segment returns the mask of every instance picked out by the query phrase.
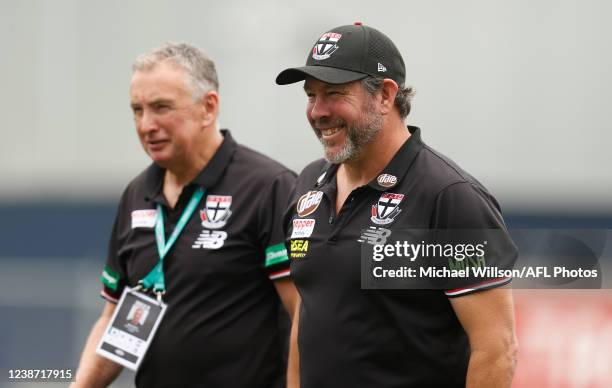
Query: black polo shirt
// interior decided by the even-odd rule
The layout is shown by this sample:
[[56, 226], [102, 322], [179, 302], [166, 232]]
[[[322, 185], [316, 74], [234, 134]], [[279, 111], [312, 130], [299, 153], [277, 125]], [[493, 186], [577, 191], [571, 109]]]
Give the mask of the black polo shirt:
[[173, 230], [197, 186], [205, 189], [205, 194], [188, 223], [164, 260], [167, 312], [136, 376], [137, 387], [284, 387], [284, 366], [282, 355], [284, 340], [279, 332], [279, 299], [272, 280], [289, 276], [289, 266], [282, 228], [282, 215], [287, 205], [295, 174], [275, 161], [235, 142], [228, 131], [223, 130], [224, 141], [206, 167], [183, 191], [174, 209], [169, 207], [162, 193], [164, 170], [153, 164], [131, 182], [122, 196], [110, 241], [107, 264], [101, 278], [104, 284], [102, 295], [111, 302], [117, 302], [125, 285], [134, 286], [153, 269], [159, 259], [154, 233], [157, 203], [163, 206], [166, 240]]
[[351, 192], [337, 217], [334, 209], [337, 191], [336, 175], [337, 165], [327, 166], [322, 159], [311, 164], [299, 175], [287, 220], [287, 242], [291, 264], [291, 273], [302, 299], [299, 327], [299, 342], [302, 388], [349, 387], [464, 387], [469, 354], [468, 339], [447, 298], [506, 284], [509, 278], [483, 284], [469, 284], [454, 290], [411, 290], [361, 289], [360, 260], [362, 234], [365, 228], [408, 229], [505, 228], [498, 204], [482, 185], [451, 161], [424, 144], [417, 127], [409, 127], [411, 136], [377, 178]]

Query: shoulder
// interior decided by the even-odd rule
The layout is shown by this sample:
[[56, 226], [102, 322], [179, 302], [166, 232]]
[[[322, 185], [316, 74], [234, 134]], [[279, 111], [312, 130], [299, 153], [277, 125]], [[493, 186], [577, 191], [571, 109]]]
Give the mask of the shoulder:
[[161, 184], [161, 180], [155, 182], [158, 178], [158, 176], [162, 176], [163, 172], [159, 167], [154, 164], [150, 164], [150, 165], [133, 178], [127, 185], [124, 190], [121, 198], [122, 202], [136, 197], [140, 198], [144, 198], [148, 188], [154, 184]]
[[480, 228], [484, 227], [503, 228], [503, 220], [500, 206], [495, 198], [477, 179], [457, 165], [454, 161], [431, 148], [426, 145], [415, 162], [415, 169], [422, 179], [416, 179], [423, 184], [422, 192], [430, 198], [433, 207], [432, 216], [432, 225], [442, 228]]
[[128, 184], [126, 188], [127, 190], [144, 189], [148, 183], [150, 183], [155, 177], [155, 175], [159, 175], [161, 177], [163, 173], [162, 169], [154, 164], [150, 164], [131, 180]]
[[[148, 201], [147, 197], [151, 190], [151, 184], [155, 183], [156, 176], [160, 173], [161, 169], [153, 164], [151, 164], [130, 181], [124, 189], [122, 193], [118, 204], [116, 210], [115, 220], [119, 227], [118, 231], [120, 235], [127, 230], [131, 229], [130, 224], [131, 219], [130, 215], [135, 211], [146, 211], [151, 210], [153, 206], [152, 202]], [[161, 184], [160, 180], [157, 184]]]
[[300, 173], [297, 179], [297, 185], [300, 186], [306, 185], [307, 186], [314, 186], [320, 176], [325, 172], [325, 168], [327, 164], [326, 160], [322, 158], [314, 161], [308, 164]]
[[472, 190], [483, 194], [490, 195], [487, 189], [480, 182], [451, 159], [439, 152], [428, 146], [426, 144], [417, 157], [415, 161], [414, 171], [416, 180], [422, 183], [427, 190], [432, 194], [436, 195], [446, 190], [463, 187], [468, 187]]
[[498, 202], [485, 186], [451, 159], [430, 147], [425, 145], [420, 151], [406, 177], [406, 184], [413, 190], [413, 195], [424, 203], [431, 211], [434, 225], [458, 225], [462, 227], [470, 225], [488, 225], [501, 224], [501, 208]]
[[296, 174], [291, 170], [279, 162], [267, 156], [244, 145], [238, 144], [231, 163], [230, 164], [234, 168], [246, 172], [243, 174], [244, 179], [248, 179], [270, 181], [282, 176], [284, 177], [288, 176], [295, 177]]

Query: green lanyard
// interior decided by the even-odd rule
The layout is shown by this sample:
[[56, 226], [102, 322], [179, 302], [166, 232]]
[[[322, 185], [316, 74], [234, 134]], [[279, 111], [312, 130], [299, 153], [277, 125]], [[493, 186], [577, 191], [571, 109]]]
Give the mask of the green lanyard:
[[167, 243], [165, 241], [165, 235], [162, 206], [158, 203], [157, 208], [157, 215], [155, 229], [156, 240], [159, 257], [159, 261], [150, 273], [138, 283], [146, 290], [152, 288], [155, 293], [165, 293], [165, 281], [163, 269], [163, 259], [177, 239], [194, 212], [205, 191], [199, 186], [192, 196], [187, 206], [183, 212]]

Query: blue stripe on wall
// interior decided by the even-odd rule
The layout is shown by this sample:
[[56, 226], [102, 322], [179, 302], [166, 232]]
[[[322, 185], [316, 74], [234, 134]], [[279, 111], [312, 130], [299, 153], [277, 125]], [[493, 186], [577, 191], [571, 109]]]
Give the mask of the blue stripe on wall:
[[[36, 203], [0, 204], [0, 257], [75, 258], [102, 258], [106, 256], [107, 244], [116, 210], [116, 203]], [[504, 214], [509, 228], [557, 228], [576, 229], [581, 228], [612, 229], [612, 214], [590, 215], [568, 212], [564, 214], [531, 214], [515, 211]]]

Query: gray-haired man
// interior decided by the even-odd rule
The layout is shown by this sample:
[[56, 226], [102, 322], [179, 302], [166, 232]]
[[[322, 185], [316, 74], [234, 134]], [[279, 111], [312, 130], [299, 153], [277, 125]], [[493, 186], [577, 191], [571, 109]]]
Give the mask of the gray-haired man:
[[[295, 309], [296, 291], [289, 278], [288, 263], [280, 219], [295, 178], [294, 173], [278, 163], [235, 142], [229, 132], [217, 128], [219, 105], [218, 83], [214, 63], [197, 48], [186, 44], [168, 44], [139, 57], [134, 64], [130, 88], [130, 100], [138, 136], [145, 151], [153, 163], [129, 184], [122, 196], [110, 241], [107, 262], [101, 278], [103, 283], [102, 296], [108, 300], [100, 318], [93, 328], [84, 350], [74, 386], [81, 387], [103, 387], [111, 383], [121, 371], [121, 366], [97, 354], [96, 349], [113, 314], [120, 315], [128, 309], [116, 308], [124, 290], [140, 285], [157, 292], [167, 307], [153, 339], [137, 370], [136, 385], [140, 387], [280, 387], [285, 385], [283, 351], [286, 342], [279, 330], [279, 301], [292, 317]], [[127, 351], [114, 347], [141, 328], [132, 325], [121, 338], [109, 340], [104, 349], [108, 353], [126, 356]], [[155, 313], [151, 313], [139, 320], [142, 327], [154, 323]]]

